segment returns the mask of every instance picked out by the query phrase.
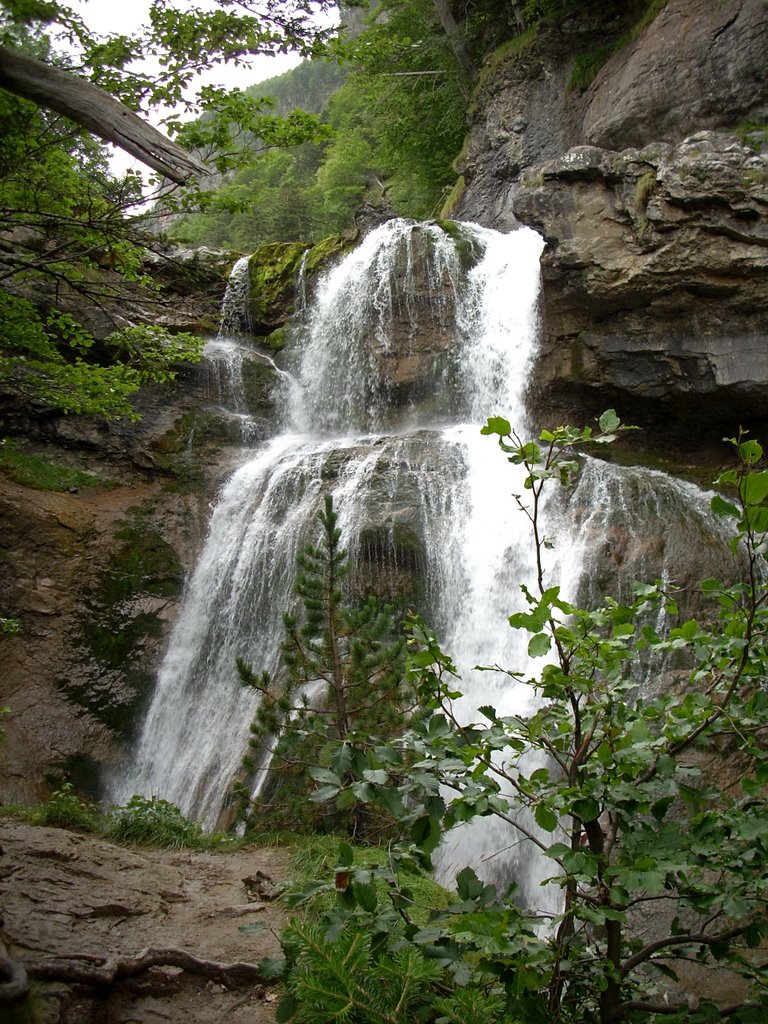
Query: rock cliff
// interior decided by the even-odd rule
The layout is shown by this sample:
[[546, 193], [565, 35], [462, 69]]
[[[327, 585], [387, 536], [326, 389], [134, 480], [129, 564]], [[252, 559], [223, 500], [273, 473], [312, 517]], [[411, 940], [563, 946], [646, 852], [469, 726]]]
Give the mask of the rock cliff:
[[574, 86], [574, 66], [628, 29], [621, 17], [600, 31], [581, 9], [561, 21], [544, 23], [538, 34], [491, 55], [482, 76], [467, 144], [458, 164], [465, 184], [453, 214], [505, 229], [520, 221], [538, 229], [548, 241], [543, 262], [543, 343], [536, 375], [535, 404], [543, 417], [581, 419], [610, 404], [649, 428], [656, 443], [676, 445], [682, 434], [713, 442], [745, 421], [756, 430], [764, 426], [768, 365], [765, 344], [768, 251], [768, 159], [763, 155], [768, 117], [768, 8], [759, 0], [670, 0], [654, 20], [616, 50], [586, 89]]

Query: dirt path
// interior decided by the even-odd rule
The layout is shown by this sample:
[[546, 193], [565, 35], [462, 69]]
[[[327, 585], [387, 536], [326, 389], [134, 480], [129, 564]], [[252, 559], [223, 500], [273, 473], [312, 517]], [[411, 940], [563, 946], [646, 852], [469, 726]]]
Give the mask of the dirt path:
[[[280, 955], [277, 934], [285, 918], [278, 905], [262, 897], [270, 888], [251, 881], [260, 871], [276, 883], [287, 876], [287, 854], [281, 849], [252, 847], [229, 853], [160, 851], [119, 847], [91, 836], [4, 819], [0, 821], [0, 912], [4, 922], [0, 931], [17, 959], [28, 965], [37, 959], [78, 955], [85, 957], [133, 956], [146, 947], [181, 947], [200, 958], [227, 962], [244, 961], [256, 963], [266, 955]], [[57, 983], [44, 985], [35, 998], [39, 1024], [159, 1024], [167, 1021], [188, 1024], [270, 1024], [274, 1019], [275, 993], [258, 985], [234, 989], [169, 968], [154, 968], [135, 980], [121, 983], [108, 995], [95, 994], [91, 989]], [[244, 935], [239, 928], [258, 923], [266, 926], [256, 934]]]

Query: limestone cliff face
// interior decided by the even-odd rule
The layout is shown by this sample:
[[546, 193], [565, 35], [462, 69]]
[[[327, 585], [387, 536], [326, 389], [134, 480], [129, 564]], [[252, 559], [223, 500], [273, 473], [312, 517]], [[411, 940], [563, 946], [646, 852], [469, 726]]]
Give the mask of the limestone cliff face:
[[605, 42], [621, 25], [598, 27], [581, 13], [545, 26], [527, 46], [494, 55], [484, 73], [476, 99], [474, 119], [460, 167], [466, 182], [455, 215], [505, 229], [521, 221], [541, 231], [548, 243], [544, 256], [543, 345], [533, 390], [542, 416], [582, 417], [610, 404], [658, 429], [659, 440], [675, 431], [711, 433], [713, 439], [747, 421], [756, 428], [764, 422], [768, 369], [765, 339], [768, 292], [768, 160], [760, 151], [768, 118], [768, 7], [760, 0], [670, 0], [655, 20], [606, 63], [587, 90], [568, 89], [574, 58]]

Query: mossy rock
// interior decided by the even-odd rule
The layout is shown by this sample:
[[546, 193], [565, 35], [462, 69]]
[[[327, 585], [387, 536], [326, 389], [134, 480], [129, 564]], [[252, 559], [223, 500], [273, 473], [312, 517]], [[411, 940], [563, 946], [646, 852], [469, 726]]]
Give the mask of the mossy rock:
[[454, 242], [462, 267], [465, 272], [469, 270], [478, 263], [483, 254], [483, 247], [474, 236], [468, 234], [466, 228], [458, 222], [451, 219], [439, 219], [436, 223]]
[[308, 252], [305, 268], [308, 275], [315, 275], [325, 270], [329, 261], [333, 258], [343, 253], [352, 246], [350, 240], [337, 236], [331, 236], [314, 244]]
[[167, 457], [184, 453], [215, 443], [227, 442], [229, 435], [228, 426], [223, 418], [210, 411], [193, 410], [177, 418], [172, 428], [162, 436], [153, 442], [153, 448], [162, 457], [159, 461], [164, 468], [170, 468], [170, 461]]
[[400, 521], [386, 527], [373, 527], [362, 530], [357, 539], [356, 565], [351, 586], [357, 596], [364, 597], [370, 593], [400, 609], [422, 602], [425, 588], [426, 554], [423, 540], [410, 526]]
[[254, 332], [262, 342], [273, 348], [281, 347], [285, 340], [279, 336], [273, 337], [295, 311], [297, 278], [303, 261], [305, 273], [309, 276], [314, 276], [324, 268], [330, 258], [343, 251], [350, 243], [337, 236], [332, 236], [312, 245], [305, 242], [275, 242], [261, 247], [254, 252], [249, 261], [249, 280], [250, 284], [249, 313]]
[[70, 701], [119, 734], [130, 736], [142, 715], [152, 690], [152, 674], [147, 663], [147, 654], [154, 649], [165, 628], [159, 613], [166, 600], [180, 595], [183, 579], [182, 566], [176, 550], [158, 533], [138, 517], [118, 530], [116, 538], [120, 543], [112, 553], [95, 589], [87, 597], [87, 609], [81, 620], [79, 643], [81, 653], [72, 665], [71, 674], [59, 679], [57, 685]]
[[254, 326], [254, 331], [260, 336], [268, 335], [287, 320], [294, 308], [296, 293], [296, 280], [302, 259], [309, 246], [301, 242], [280, 243], [276, 242], [261, 247], [252, 254], [249, 261], [249, 281], [250, 285], [249, 304], [250, 319]]

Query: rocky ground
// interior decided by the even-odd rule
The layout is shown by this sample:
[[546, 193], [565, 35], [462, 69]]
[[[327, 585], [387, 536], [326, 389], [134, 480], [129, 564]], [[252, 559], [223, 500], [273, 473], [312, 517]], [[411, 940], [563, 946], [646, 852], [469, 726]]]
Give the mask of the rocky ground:
[[[3, 818], [0, 822], [0, 934], [14, 957], [28, 968], [43, 961], [91, 967], [108, 958], [132, 958], [149, 947], [184, 949], [200, 960], [257, 963], [265, 956], [279, 955], [278, 935], [285, 917], [279, 903], [272, 901], [273, 885], [287, 876], [287, 854], [280, 849], [248, 847], [231, 853], [172, 851], [120, 847], [93, 836]], [[34, 983], [34, 1024], [157, 1024], [168, 1021], [189, 1024], [271, 1024], [278, 998], [276, 990], [253, 982], [227, 985], [171, 967], [157, 967], [105, 990], [56, 982]], [[261, 924], [263, 929], [245, 935], [240, 928]]]

